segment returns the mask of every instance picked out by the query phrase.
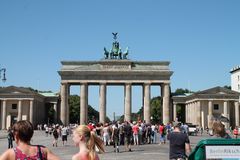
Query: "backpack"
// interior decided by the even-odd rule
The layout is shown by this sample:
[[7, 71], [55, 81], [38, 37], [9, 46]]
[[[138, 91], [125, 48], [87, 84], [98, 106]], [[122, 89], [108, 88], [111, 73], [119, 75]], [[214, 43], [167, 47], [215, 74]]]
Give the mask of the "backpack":
[[58, 133], [56, 129], [54, 129], [53, 134], [54, 137], [58, 137]]

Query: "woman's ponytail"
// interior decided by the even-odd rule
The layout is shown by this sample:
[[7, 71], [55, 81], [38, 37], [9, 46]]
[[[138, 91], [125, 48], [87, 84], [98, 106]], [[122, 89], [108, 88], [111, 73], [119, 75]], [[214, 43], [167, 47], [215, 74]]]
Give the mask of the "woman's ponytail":
[[96, 147], [98, 148], [100, 153], [106, 152], [105, 151], [103, 146], [103, 141], [99, 138], [96, 136], [94, 132], [90, 132], [90, 136], [88, 141], [87, 143], [87, 147], [89, 150], [89, 160], [95, 160], [96, 154]]

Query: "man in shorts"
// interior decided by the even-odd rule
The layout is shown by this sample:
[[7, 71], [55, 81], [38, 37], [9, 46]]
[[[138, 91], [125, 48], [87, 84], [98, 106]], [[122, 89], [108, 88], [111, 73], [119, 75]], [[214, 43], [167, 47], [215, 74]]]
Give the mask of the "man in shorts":
[[124, 128], [123, 127], [124, 135], [124, 142], [126, 147], [126, 151], [132, 152], [131, 151], [131, 147], [132, 133], [132, 128], [129, 123], [130, 122], [125, 121]]
[[[67, 143], [67, 135], [68, 135], [67, 127], [66, 126], [63, 126], [61, 134], [62, 133], [62, 142], [63, 142], [63, 146], [65, 145], [65, 143]], [[66, 142], [65, 142], [66, 141]]]

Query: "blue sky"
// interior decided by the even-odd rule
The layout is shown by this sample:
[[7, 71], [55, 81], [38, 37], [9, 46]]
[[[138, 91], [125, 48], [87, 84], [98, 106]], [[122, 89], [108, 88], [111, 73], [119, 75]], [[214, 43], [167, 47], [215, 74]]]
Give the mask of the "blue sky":
[[[171, 80], [171, 85], [173, 92], [177, 88], [187, 88], [194, 91], [202, 90], [217, 86], [230, 85], [230, 76], [229, 72], [232, 67], [239, 65], [240, 55], [240, 1], [236, 0], [229, 1], [225, 0], [198, 1], [186, 0], [181, 1], [177, 0], [168, 1], [158, 0], [139, 1], [135, 0], [123, 0], [119, 1], [111, 0], [100, 1], [60, 0], [0, 0], [0, 67], [7, 67], [7, 82], [4, 83], [0, 82], [0, 86], [7, 86], [12, 85], [30, 87], [42, 90], [51, 90], [58, 93], [60, 86], [60, 77], [57, 72], [61, 66], [60, 61], [65, 60], [100, 60], [103, 56], [103, 47], [111, 48], [112, 39], [112, 32], [118, 32], [118, 40], [122, 48], [129, 47], [130, 52], [129, 58], [132, 60], [145, 61], [171, 61], [170, 68], [174, 73]], [[123, 87], [108, 87], [107, 102], [107, 113], [111, 117], [114, 110], [118, 116], [123, 112]], [[137, 111], [140, 107], [142, 101], [141, 86], [133, 87], [133, 111]], [[90, 86], [89, 104], [98, 109], [98, 87]], [[152, 96], [157, 96], [160, 92], [160, 88], [152, 87]], [[80, 92], [78, 87], [71, 87], [72, 93], [78, 93]]]

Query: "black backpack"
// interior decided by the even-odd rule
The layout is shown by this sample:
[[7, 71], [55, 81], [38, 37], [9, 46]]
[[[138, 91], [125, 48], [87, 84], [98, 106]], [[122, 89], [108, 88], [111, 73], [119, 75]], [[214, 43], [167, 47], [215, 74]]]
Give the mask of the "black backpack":
[[56, 129], [54, 129], [53, 134], [54, 137], [58, 137], [58, 133]]

